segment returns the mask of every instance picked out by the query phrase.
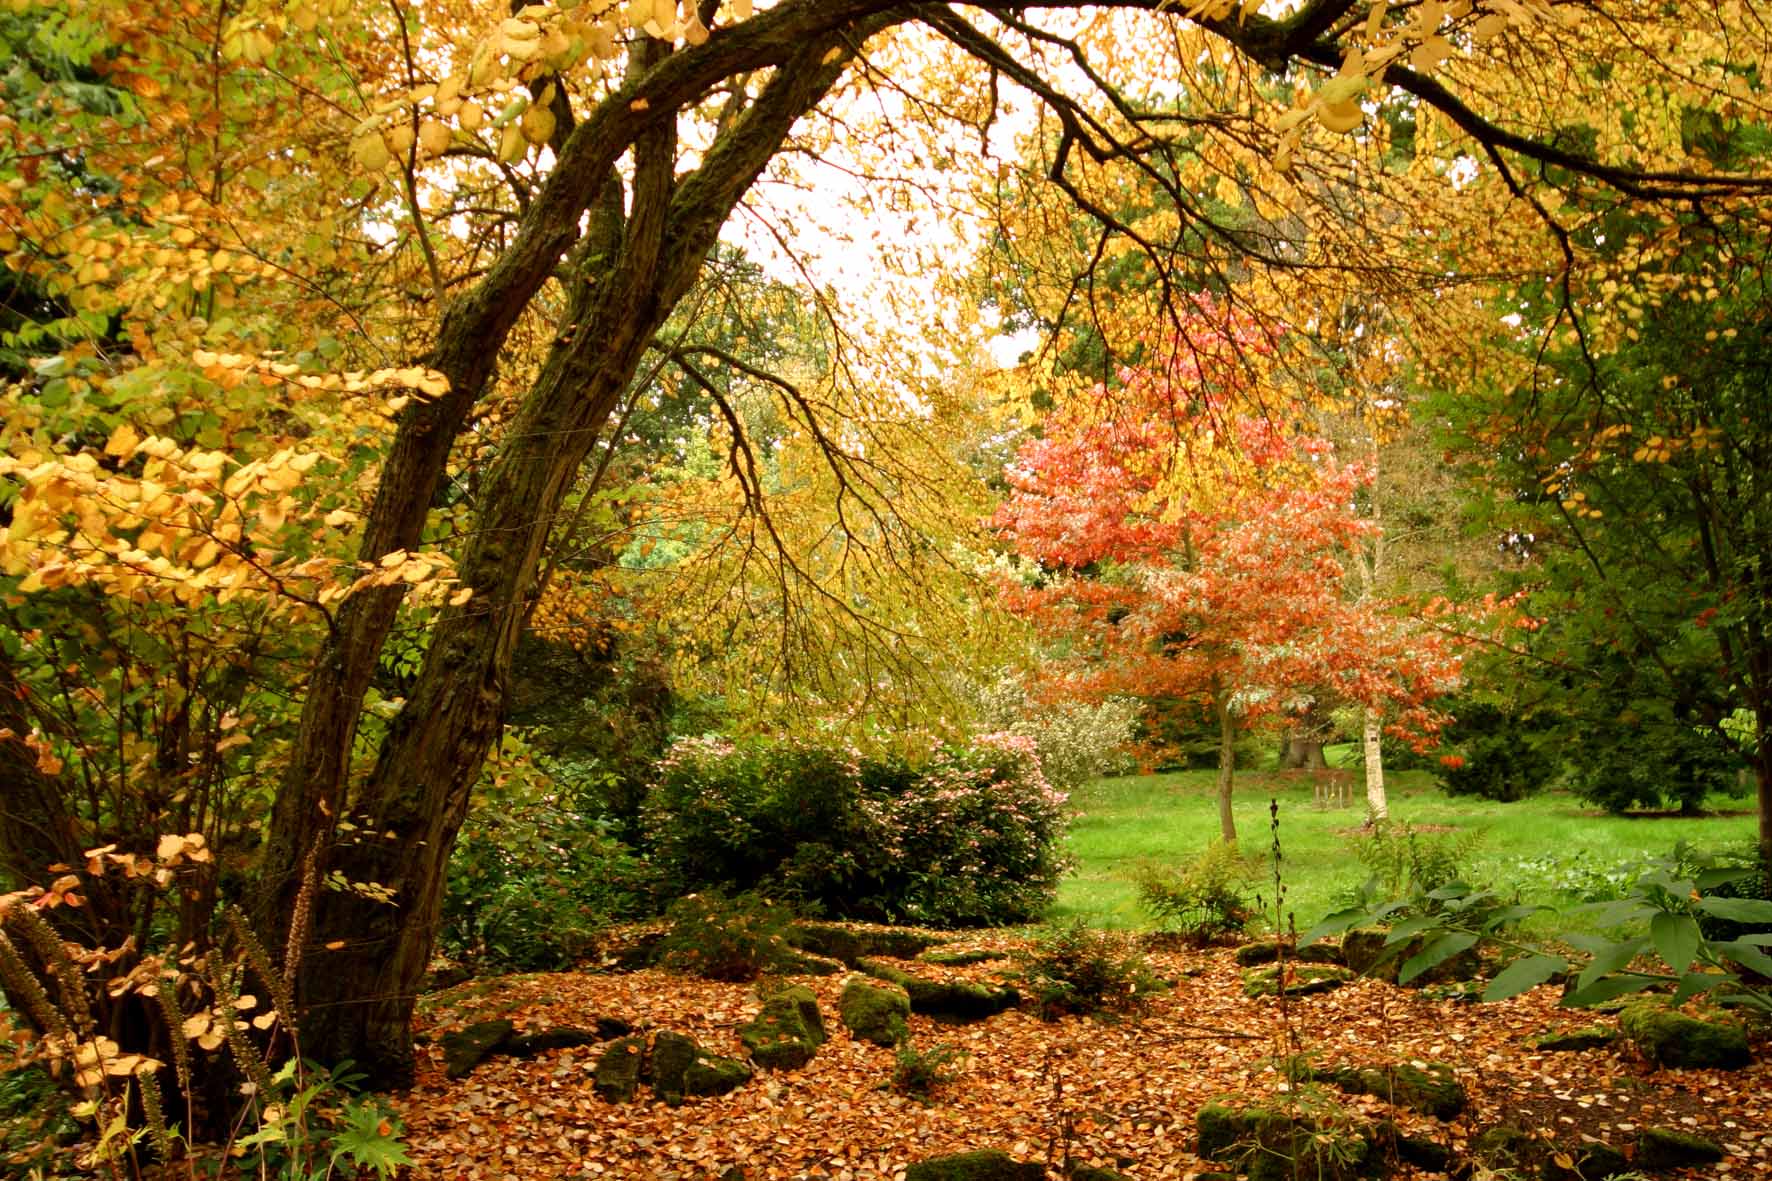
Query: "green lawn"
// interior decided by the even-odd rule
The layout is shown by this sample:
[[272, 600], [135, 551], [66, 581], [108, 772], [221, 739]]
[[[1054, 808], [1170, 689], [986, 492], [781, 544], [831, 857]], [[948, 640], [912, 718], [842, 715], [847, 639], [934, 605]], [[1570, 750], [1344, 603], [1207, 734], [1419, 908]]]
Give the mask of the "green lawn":
[[[1392, 819], [1484, 834], [1469, 863], [1469, 879], [1509, 890], [1519, 889], [1526, 901], [1570, 901], [1545, 884], [1553, 876], [1574, 882], [1584, 870], [1602, 871], [1631, 860], [1668, 853], [1679, 840], [1707, 849], [1748, 842], [1756, 832], [1749, 800], [1718, 797], [1709, 803], [1719, 814], [1695, 818], [1662, 816], [1610, 817], [1574, 797], [1556, 792], [1511, 804], [1447, 797], [1434, 786], [1431, 774], [1415, 771], [1387, 776]], [[1195, 771], [1103, 779], [1078, 792], [1072, 802], [1078, 813], [1069, 839], [1077, 870], [1061, 884], [1051, 918], [1062, 920], [1080, 917], [1097, 926], [1135, 929], [1150, 926], [1127, 876], [1140, 859], [1179, 865], [1218, 838], [1214, 772]], [[1366, 875], [1350, 849], [1364, 818], [1363, 778], [1354, 771], [1352, 807], [1317, 809], [1308, 780], [1269, 773], [1238, 772], [1234, 809], [1240, 842], [1271, 914], [1273, 909], [1269, 800], [1278, 797], [1286, 904], [1301, 931], [1323, 917], [1338, 894], [1358, 885]]]

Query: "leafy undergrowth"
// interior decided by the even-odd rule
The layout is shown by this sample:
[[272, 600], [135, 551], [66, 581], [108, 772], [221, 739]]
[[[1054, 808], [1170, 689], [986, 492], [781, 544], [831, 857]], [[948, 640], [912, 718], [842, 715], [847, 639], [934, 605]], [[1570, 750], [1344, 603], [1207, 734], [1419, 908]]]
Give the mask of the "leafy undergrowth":
[[[642, 1093], [632, 1105], [610, 1105], [593, 1096], [588, 1073], [599, 1047], [548, 1052], [532, 1060], [493, 1057], [464, 1079], [446, 1081], [437, 1048], [422, 1048], [418, 1086], [397, 1100], [418, 1176], [467, 1181], [594, 1177], [702, 1181], [741, 1165], [747, 1180], [812, 1178], [891, 1181], [916, 1159], [966, 1149], [996, 1146], [1024, 1159], [1057, 1161], [1067, 1125], [1073, 1159], [1120, 1170], [1135, 1181], [1190, 1177], [1215, 1168], [1194, 1155], [1194, 1116], [1208, 1098], [1228, 1092], [1272, 1097], [1281, 1082], [1269, 1063], [1287, 1047], [1277, 1004], [1247, 999], [1228, 951], [1153, 951], [1150, 967], [1177, 987], [1151, 998], [1140, 1014], [1110, 1023], [1075, 1017], [1044, 1024], [1025, 1006], [973, 1025], [939, 1026], [919, 1015], [910, 1022], [915, 1045], [946, 1043], [965, 1053], [961, 1074], [925, 1104], [888, 1088], [895, 1052], [849, 1037], [835, 1016], [841, 977], [812, 978], [831, 1036], [805, 1069], [759, 1077], [730, 1095], [669, 1107]], [[1627, 1145], [1641, 1126], [1666, 1125], [1710, 1136], [1729, 1154], [1714, 1176], [1772, 1176], [1772, 1053], [1762, 1044], [1755, 1067], [1732, 1073], [1654, 1069], [1624, 1049], [1555, 1054], [1531, 1049], [1528, 1039], [1547, 1030], [1591, 1023], [1592, 1015], [1557, 1009], [1557, 990], [1546, 987], [1504, 1003], [1476, 1007], [1364, 980], [1339, 991], [1288, 1002], [1299, 1041], [1321, 1066], [1406, 1060], [1450, 1062], [1471, 1094], [1473, 1111], [1448, 1123], [1393, 1110], [1369, 1096], [1348, 1103], [1461, 1151], [1474, 1132], [1507, 1117], [1579, 1145], [1583, 1136]], [[600, 1015], [688, 1033], [717, 1054], [743, 1054], [734, 1028], [757, 1010], [752, 987], [643, 973], [532, 975], [439, 995], [427, 1009], [425, 1033], [434, 1037], [474, 1020], [504, 1015], [529, 1028], [587, 1024]], [[988, 980], [1001, 963], [946, 970], [906, 963], [916, 973]], [[1025, 945], [1006, 934], [966, 939], [963, 945], [1012, 949]]]

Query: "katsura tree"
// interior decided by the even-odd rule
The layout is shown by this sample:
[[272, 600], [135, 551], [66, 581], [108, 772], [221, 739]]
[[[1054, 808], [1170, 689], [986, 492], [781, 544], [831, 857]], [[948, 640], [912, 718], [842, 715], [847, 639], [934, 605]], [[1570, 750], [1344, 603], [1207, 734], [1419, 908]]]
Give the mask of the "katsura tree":
[[1393, 709], [1398, 727], [1432, 728], [1432, 700], [1457, 685], [1459, 657], [1438, 633], [1385, 610], [1385, 602], [1353, 593], [1349, 572], [1358, 546], [1377, 530], [1354, 503], [1371, 478], [1367, 468], [1341, 460], [1328, 442], [1249, 413], [1241, 375], [1258, 342], [1214, 302], [1200, 298], [1189, 318], [1189, 353], [1166, 370], [1122, 370], [1117, 387], [1095, 386], [1054, 409], [1040, 437], [1024, 444], [1008, 473], [1013, 492], [995, 517], [1003, 536], [1036, 568], [1007, 592], [1015, 608], [1030, 612], [1071, 646], [1067, 675], [1097, 692], [1194, 701], [1209, 706], [1220, 728], [1218, 802], [1223, 840], [1236, 841], [1231, 799], [1238, 728], [1285, 715], [1314, 694]]
[[[791, 197], [820, 155], [850, 167], [857, 196], [944, 223], [999, 186], [995, 132], [1031, 112], [1062, 216], [1093, 219], [1089, 253], [1165, 259], [1167, 242], [1099, 200], [1115, 171], [1175, 153], [1158, 220], [1179, 224], [1227, 299], [1266, 319], [1268, 340], [1343, 279], [1440, 314], [1429, 332], [1455, 360], [1488, 305], [1462, 296], [1467, 273], [1574, 273], [1582, 263], [1556, 215], [1563, 191], [1600, 187], [1649, 212], [1700, 201], [1711, 218], [1751, 216], [1772, 184], [1761, 171], [1710, 166], [1678, 150], [1683, 113], [1723, 112], [1764, 46], [1759, 4], [1649, 14], [1630, 4], [1307, 2], [1276, 18], [1234, 1], [969, 6], [891, 0], [355, 5], [333, 0], [166, 5], [15, 3], [12, 8], [126, 96], [110, 109], [63, 99], [7, 107], [0, 163], [0, 251], [38, 300], [8, 307], [35, 354], [8, 394], [11, 506], [1, 550], [9, 596], [37, 596], [45, 617], [11, 647], [20, 715], [5, 743], [21, 806], [6, 828], [96, 894], [86, 849], [152, 859], [157, 834], [136, 830], [80, 785], [98, 741], [47, 718], [54, 642], [82, 634], [68, 597], [264, 612], [300, 667], [291, 680], [253, 673], [294, 716], [251, 760], [266, 809], [235, 855], [255, 928], [293, 976], [305, 1052], [358, 1061], [378, 1084], [411, 1078], [410, 1016], [435, 934], [444, 864], [503, 718], [514, 650], [589, 458], [628, 446], [618, 425], [637, 378], [659, 363], [707, 373], [731, 362], [681, 347], [667, 329], [735, 217], [788, 247], [807, 210]], [[878, 382], [927, 367], [919, 341], [954, 334], [943, 317], [902, 336], [844, 336], [828, 398], [799, 400], [806, 383], [762, 380], [794, 427], [807, 529], [772, 531], [754, 511], [768, 486], [739, 416], [721, 410], [725, 492], [753, 503], [741, 545], [772, 560], [779, 590], [829, 608], [816, 616], [771, 604], [755, 613], [818, 639], [831, 619], [866, 619], [871, 577], [923, 552], [895, 515], [945, 487], [894, 461], [917, 395], [895, 400]], [[938, 289], [912, 273], [939, 261], [906, 229], [898, 237], [901, 318]], [[1145, 305], [1173, 328], [1186, 323], [1173, 280], [1161, 265]], [[377, 682], [391, 644], [413, 664], [396, 700]], [[129, 688], [90, 687], [130, 738]], [[1617, 116], [1588, 136], [1562, 124], [1572, 105]], [[1206, 184], [1245, 211], [1234, 223], [1190, 197]], [[1419, 260], [1423, 241], [1463, 243], [1454, 262]], [[117, 949], [127, 932], [100, 923], [83, 947]], [[1654, 119], [1627, 119], [1626, 99], [1655, 93]], [[798, 538], [821, 549], [821, 563], [790, 562]], [[929, 642], [908, 629], [871, 649]], [[823, 302], [834, 326], [860, 309]], [[884, 212], [849, 222], [890, 232]]]

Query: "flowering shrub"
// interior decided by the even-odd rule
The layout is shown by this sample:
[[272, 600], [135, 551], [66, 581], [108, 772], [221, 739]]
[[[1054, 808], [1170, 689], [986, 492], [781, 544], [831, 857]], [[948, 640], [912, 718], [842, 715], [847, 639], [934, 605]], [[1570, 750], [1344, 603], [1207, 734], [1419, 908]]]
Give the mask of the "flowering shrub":
[[1031, 739], [1002, 734], [980, 738], [966, 748], [939, 748], [922, 767], [891, 758], [864, 758], [852, 750], [791, 743], [736, 746], [718, 739], [679, 743], [663, 761], [645, 809], [646, 840], [654, 862], [674, 893], [712, 888], [772, 893], [833, 916], [954, 926], [1023, 922], [1048, 906], [1065, 865], [1059, 851], [1065, 796], [1045, 782]]

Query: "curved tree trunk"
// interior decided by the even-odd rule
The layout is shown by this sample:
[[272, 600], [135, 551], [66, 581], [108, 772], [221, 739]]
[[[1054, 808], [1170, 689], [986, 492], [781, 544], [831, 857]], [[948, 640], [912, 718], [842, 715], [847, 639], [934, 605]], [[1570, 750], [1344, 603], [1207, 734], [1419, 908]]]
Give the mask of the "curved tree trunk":
[[314, 937], [323, 947], [304, 958], [300, 979], [304, 1006], [329, 1014], [325, 1022], [305, 1024], [303, 1052], [324, 1060], [350, 1057], [378, 1085], [406, 1085], [413, 1075], [409, 1021], [435, 937], [448, 853], [467, 811], [470, 790], [500, 729], [511, 661], [550, 531], [592, 445], [639, 366], [653, 335], [690, 287], [728, 214], [800, 117], [817, 103], [848, 63], [847, 53], [824, 60], [836, 42], [828, 37], [806, 46], [780, 70], [695, 172], [677, 179], [674, 129], [661, 124], [636, 147], [632, 202], [612, 270], [588, 278], [588, 293], [521, 406], [476, 505], [476, 526], [457, 570], [473, 599], [443, 612], [409, 701], [391, 726], [353, 819], [355, 840], [335, 850], [334, 867], [363, 889], [326, 892], [315, 915]]

